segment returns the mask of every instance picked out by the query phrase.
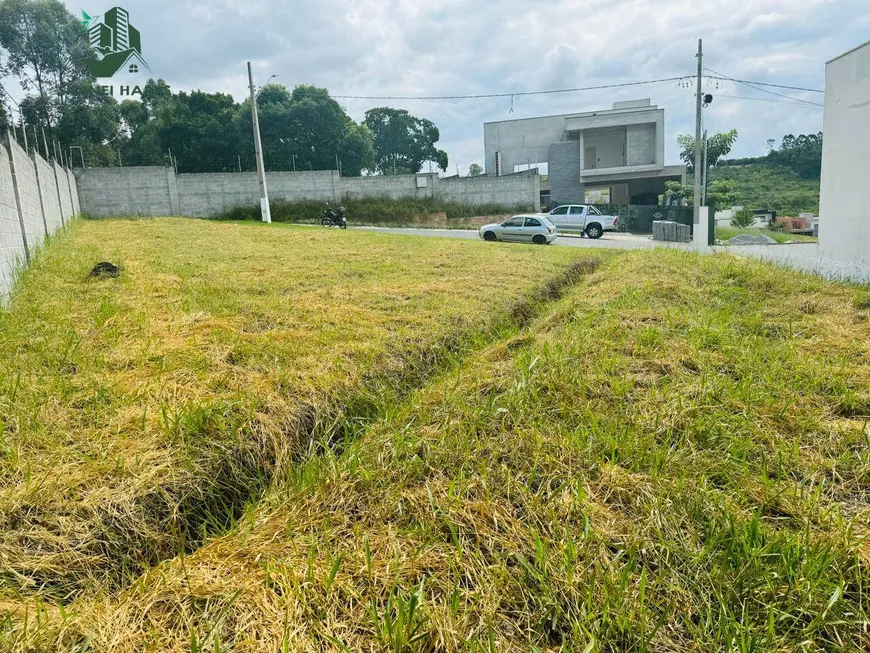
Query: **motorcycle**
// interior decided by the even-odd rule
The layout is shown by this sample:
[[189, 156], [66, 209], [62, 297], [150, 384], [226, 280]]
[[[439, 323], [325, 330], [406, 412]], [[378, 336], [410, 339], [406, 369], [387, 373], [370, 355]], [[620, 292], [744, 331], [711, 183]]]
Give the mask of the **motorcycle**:
[[327, 204], [327, 208], [324, 213], [322, 220], [322, 226], [327, 227], [337, 227], [341, 229], [347, 229], [346, 209], [340, 206], [337, 210], [330, 208]]

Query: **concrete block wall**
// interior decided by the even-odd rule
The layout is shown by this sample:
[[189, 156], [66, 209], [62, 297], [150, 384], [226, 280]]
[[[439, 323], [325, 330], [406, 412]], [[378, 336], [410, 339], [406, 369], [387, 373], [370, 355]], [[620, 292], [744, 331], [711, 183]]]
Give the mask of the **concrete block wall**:
[[82, 213], [96, 217], [106, 217], [128, 215], [153, 216], [165, 216], [178, 215], [178, 208], [171, 203], [170, 184], [175, 183], [175, 175], [171, 174], [172, 168], [156, 167], [119, 167], [117, 168], [92, 168], [76, 171], [76, 176]]
[[585, 186], [581, 184], [581, 141], [564, 141], [551, 144], [549, 150], [549, 180], [551, 184], [551, 201], [556, 204], [585, 203]]
[[42, 208], [36, 170], [33, 159], [16, 143], [13, 141], [9, 143], [9, 150], [11, 154], [12, 170], [17, 190], [17, 197], [27, 239], [27, 246], [32, 250], [38, 247], [43, 243], [46, 233], [46, 227], [42, 212]]
[[[76, 171], [79, 195], [83, 213], [98, 217], [127, 215], [209, 217], [232, 208], [257, 206], [259, 196], [259, 187], [256, 173], [175, 174], [172, 168], [143, 167], [89, 169]], [[539, 206], [540, 178], [536, 173], [522, 173], [498, 178], [488, 177], [457, 179], [440, 179], [437, 174], [358, 177], [342, 177], [336, 171], [316, 171], [312, 172], [282, 172], [266, 173], [270, 199], [291, 201], [306, 200], [340, 203], [343, 199], [371, 197], [404, 198], [437, 198], [471, 204], [495, 203], [507, 206], [524, 205]]]
[[512, 206], [521, 204], [534, 206], [536, 210], [540, 210], [540, 176], [534, 173], [519, 173], [502, 177], [453, 178], [437, 180], [437, 196], [442, 199], [470, 204], [499, 204], [505, 206]]
[[66, 175], [69, 183], [72, 206], [72, 211], [71, 215], [76, 216], [81, 214], [80, 203], [76, 177], [71, 169], [66, 170]]
[[9, 156], [5, 147], [0, 144], [0, 306], [5, 304], [12, 287], [16, 270], [26, 261], [26, 251], [22, 235], [20, 222], [13, 184], [13, 180]]
[[72, 202], [72, 196], [69, 184], [69, 177], [66, 170], [55, 162], [53, 162], [53, 166], [58, 189], [58, 193], [63, 221], [65, 223], [75, 214]]
[[18, 270], [32, 258], [34, 252], [44, 241], [46, 236], [56, 232], [77, 213], [77, 191], [74, 178], [70, 172], [53, 162], [49, 163], [38, 154], [29, 155], [13, 140], [0, 144], [0, 308], [7, 303]]
[[34, 160], [38, 183], [44, 222], [45, 222], [46, 233], [51, 234], [63, 225], [62, 213], [55, 174], [53, 165], [44, 160], [40, 155], [30, 155]]

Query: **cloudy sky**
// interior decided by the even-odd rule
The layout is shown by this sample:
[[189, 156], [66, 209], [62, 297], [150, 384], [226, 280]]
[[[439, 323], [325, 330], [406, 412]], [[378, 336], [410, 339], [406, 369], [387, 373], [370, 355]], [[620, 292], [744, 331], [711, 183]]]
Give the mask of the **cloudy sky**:
[[[137, 0], [122, 0], [142, 38], [143, 54], [156, 77], [162, 77], [176, 90], [224, 91], [242, 99], [246, 91], [246, 61], [251, 60], [260, 83], [274, 73], [288, 88], [303, 82], [328, 88], [333, 95], [457, 95], [548, 90], [650, 80], [695, 74], [697, 38], [704, 38], [705, 66], [727, 77], [818, 89], [824, 88], [824, 62], [870, 39], [868, 0], [508, 0]], [[673, 82], [626, 88], [525, 97], [510, 98], [441, 101], [340, 99], [352, 117], [360, 121], [371, 106], [398, 106], [431, 120], [441, 129], [441, 147], [449, 153], [453, 173], [458, 163], [463, 172], [483, 158], [483, 122], [488, 121], [607, 108], [613, 101], [646, 97], [666, 110], [667, 163], [678, 163], [676, 135], [694, 131], [693, 91]], [[737, 128], [741, 134], [732, 156], [763, 154], [767, 139], [822, 130], [822, 109], [740, 85], [706, 80], [705, 85], [717, 98], [705, 115], [709, 130]], [[98, 15], [115, 6], [113, 0], [66, 0], [71, 12]], [[807, 102], [823, 102], [822, 94], [769, 89]]]

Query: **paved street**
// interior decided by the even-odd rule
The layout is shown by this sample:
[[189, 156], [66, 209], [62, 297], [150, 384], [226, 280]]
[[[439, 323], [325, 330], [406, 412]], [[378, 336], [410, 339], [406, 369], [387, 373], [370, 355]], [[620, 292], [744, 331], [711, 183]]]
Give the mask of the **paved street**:
[[[858, 281], [870, 281], [870, 260], [863, 262], [842, 263], [831, 259], [822, 253], [818, 244], [811, 243], [781, 245], [714, 247], [707, 252], [715, 254], [733, 254], [751, 257], [803, 271], [816, 273], [831, 279], [850, 279]], [[653, 248], [667, 248], [692, 250], [691, 244], [653, 242], [649, 236], [609, 233], [597, 241], [575, 236], [560, 236], [552, 245], [588, 248], [638, 249]], [[465, 239], [478, 239], [477, 230], [423, 229], [367, 227], [354, 227], [357, 229], [414, 236]], [[511, 247], [515, 245], [508, 243], [493, 243], [493, 246]]]

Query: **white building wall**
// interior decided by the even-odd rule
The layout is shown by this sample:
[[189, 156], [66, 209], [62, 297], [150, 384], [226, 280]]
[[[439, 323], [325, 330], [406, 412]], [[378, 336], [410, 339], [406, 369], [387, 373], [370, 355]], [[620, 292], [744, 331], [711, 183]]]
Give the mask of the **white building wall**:
[[838, 261], [850, 262], [870, 268], [870, 203], [867, 199], [865, 189], [870, 176], [870, 102], [870, 42], [828, 63], [826, 70], [826, 81], [823, 158], [822, 164], [819, 232], [820, 248], [826, 256]]

